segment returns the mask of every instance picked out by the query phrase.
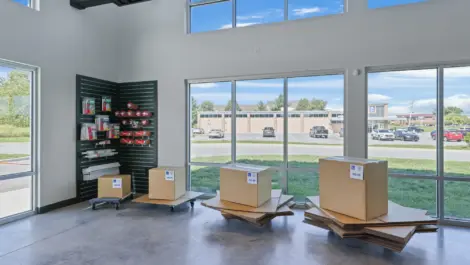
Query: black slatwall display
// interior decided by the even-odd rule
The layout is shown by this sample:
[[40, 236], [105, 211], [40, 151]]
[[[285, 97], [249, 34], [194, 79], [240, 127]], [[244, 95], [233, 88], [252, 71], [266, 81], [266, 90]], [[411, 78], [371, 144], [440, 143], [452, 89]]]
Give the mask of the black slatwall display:
[[[148, 193], [148, 169], [157, 166], [157, 129], [158, 123], [157, 102], [157, 81], [130, 83], [126, 83], [120, 84], [79, 75], [77, 75], [76, 82], [76, 102], [77, 124], [76, 165], [77, 198], [82, 201], [97, 197], [97, 180], [85, 181], [83, 179], [82, 169], [92, 166], [117, 162], [121, 164], [120, 170], [121, 174], [132, 174], [133, 178], [133, 188], [135, 192], [142, 193]], [[132, 119], [139, 120], [146, 119], [150, 120], [150, 125], [139, 129], [134, 129], [128, 126], [121, 125], [121, 131], [125, 130], [129, 131], [142, 130], [151, 131], [152, 135], [149, 138], [151, 142], [150, 146], [124, 145], [120, 144], [119, 139], [111, 139], [111, 144], [103, 147], [97, 147], [96, 144], [102, 140], [106, 140], [106, 132], [98, 132], [98, 140], [90, 141], [81, 141], [80, 137], [81, 123], [95, 123], [95, 115], [82, 115], [82, 99], [86, 97], [91, 97], [95, 98], [95, 107], [96, 115], [109, 115], [111, 123], [120, 123], [122, 119]], [[152, 113], [152, 117], [146, 118], [117, 118], [114, 114], [116, 110], [127, 110], [127, 102], [131, 102], [138, 105], [140, 110], [146, 110]], [[88, 150], [98, 150], [101, 149], [115, 149], [120, 153], [116, 156], [90, 159], [84, 158], [81, 153]], [[105, 113], [101, 112], [101, 100], [102, 96], [112, 96], [111, 108], [113, 111]]]
[[148, 118], [122, 118], [140, 120], [146, 119], [150, 120], [150, 124], [139, 129], [135, 129], [130, 126], [121, 126], [121, 130], [126, 130], [130, 131], [143, 130], [151, 132], [150, 141], [150, 146], [126, 145], [120, 145], [119, 153], [121, 166], [121, 173], [126, 174], [132, 174], [134, 191], [138, 193], [148, 194], [148, 169], [157, 167], [157, 128], [158, 124], [157, 105], [157, 81], [150, 81], [146, 82], [123, 83], [119, 85], [120, 96], [119, 105], [119, 110], [127, 110], [127, 103], [131, 102], [137, 105], [141, 111], [145, 110], [151, 112], [152, 116]]
[[[76, 95], [77, 105], [76, 179], [77, 178], [77, 196], [81, 201], [97, 197], [97, 180], [85, 181], [83, 180], [82, 169], [95, 165], [108, 164], [108, 163], [119, 162], [119, 156], [112, 156], [112, 157], [93, 158], [93, 159], [83, 158], [82, 153], [89, 150], [97, 150], [97, 149], [115, 149], [118, 150], [119, 147], [119, 139], [116, 140], [111, 140], [111, 145], [107, 145], [102, 147], [98, 147], [96, 145], [100, 140], [106, 140], [106, 132], [96, 132], [99, 140], [85, 141], [80, 140], [81, 123], [95, 123], [95, 115], [109, 115], [111, 123], [119, 122], [114, 115], [114, 111], [105, 113], [101, 112], [101, 96], [112, 96], [111, 108], [112, 110], [116, 109], [119, 96], [118, 84], [116, 83], [78, 75], [76, 77], [77, 95]], [[91, 97], [95, 99], [95, 115], [82, 115], [82, 98]]]

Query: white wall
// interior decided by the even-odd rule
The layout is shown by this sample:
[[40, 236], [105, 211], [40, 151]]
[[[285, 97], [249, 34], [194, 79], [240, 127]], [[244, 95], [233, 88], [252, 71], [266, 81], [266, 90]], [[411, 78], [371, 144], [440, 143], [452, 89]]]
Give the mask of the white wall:
[[40, 67], [41, 71], [40, 96], [40, 110], [42, 118], [40, 122], [40, 183], [41, 191], [39, 199], [39, 206], [44, 206], [60, 201], [76, 197], [75, 169], [75, 74], [82, 74], [109, 80], [117, 80], [116, 65], [117, 49], [115, 43], [117, 36], [116, 28], [113, 22], [116, 6], [112, 5], [81, 11], [75, 10], [69, 6], [69, 1], [59, 0], [49, 0], [41, 1], [41, 8], [39, 12], [20, 5], [9, 0], [0, 0], [0, 58], [33, 65]]
[[349, 118], [346, 124], [346, 151], [348, 155], [366, 156], [366, 75], [352, 76], [352, 70], [373, 66], [464, 60], [470, 60], [470, 37], [468, 33], [470, 0], [431, 0], [427, 3], [395, 7], [378, 10], [368, 10], [366, 0], [349, 0], [349, 13], [340, 15], [211, 32], [189, 35], [185, 34], [185, 0], [154, 0], [149, 2], [118, 10], [120, 19], [126, 27], [121, 39], [121, 60], [119, 76], [120, 81], [159, 80], [159, 163], [167, 165], [183, 165], [185, 152], [185, 92], [184, 79], [253, 75], [327, 69], [345, 69], [347, 73], [346, 114]]

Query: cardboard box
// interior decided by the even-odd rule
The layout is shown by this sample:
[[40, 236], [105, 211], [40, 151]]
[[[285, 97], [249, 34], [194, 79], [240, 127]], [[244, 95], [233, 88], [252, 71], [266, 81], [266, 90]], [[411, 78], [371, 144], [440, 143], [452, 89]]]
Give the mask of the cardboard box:
[[186, 172], [184, 167], [161, 167], [157, 168], [153, 168], [149, 170], [149, 199], [160, 200], [176, 200], [181, 197], [186, 193]]
[[258, 207], [265, 203], [271, 199], [272, 181], [273, 170], [268, 167], [253, 166], [245, 165], [231, 165], [220, 168], [220, 199], [231, 202], [246, 205], [253, 207]]
[[387, 161], [374, 160], [346, 157], [332, 157], [319, 160], [319, 174], [320, 203], [322, 208], [363, 220], [370, 220], [388, 213], [388, 165]]
[[106, 175], [98, 178], [98, 198], [123, 198], [131, 193], [131, 175]]

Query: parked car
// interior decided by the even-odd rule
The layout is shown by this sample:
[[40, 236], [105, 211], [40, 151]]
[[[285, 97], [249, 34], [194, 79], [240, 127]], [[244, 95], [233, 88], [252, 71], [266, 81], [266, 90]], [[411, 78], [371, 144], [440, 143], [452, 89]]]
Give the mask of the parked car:
[[419, 137], [416, 133], [408, 132], [410, 131], [400, 130], [396, 130], [394, 134], [395, 134], [395, 138], [396, 140], [411, 141], [415, 141], [415, 142], [419, 141]]
[[339, 134], [340, 137], [344, 137], [344, 128], [341, 128]]
[[192, 132], [195, 134], [204, 134], [204, 130], [201, 128], [192, 128]]
[[323, 126], [313, 126], [310, 130], [309, 135], [310, 137], [317, 138], [328, 138], [328, 130]]
[[275, 132], [273, 127], [266, 127], [262, 130], [263, 132], [263, 137], [275, 137]]
[[459, 131], [463, 134], [464, 138], [467, 134], [470, 134], [470, 128], [460, 128]]
[[224, 132], [222, 130], [218, 129], [214, 129], [210, 131], [208, 135], [209, 139], [214, 138], [224, 138]]
[[406, 128], [406, 131], [411, 132], [420, 133], [424, 132], [424, 129], [421, 128], [416, 126], [410, 126]]
[[380, 140], [380, 141], [384, 140], [388, 140], [392, 141], [396, 138], [395, 137], [394, 133], [389, 130], [387, 130], [381, 129], [383, 130], [379, 130], [373, 131], [371, 135], [373, 140]]
[[[445, 130], [444, 132], [444, 136], [443, 140], [447, 142], [450, 141], [455, 141], [460, 142], [462, 141], [464, 137], [462, 133], [454, 129], [450, 129], [452, 130]], [[431, 136], [433, 140], [436, 140], [437, 136], [437, 134], [436, 130], [435, 130], [431, 132]]]

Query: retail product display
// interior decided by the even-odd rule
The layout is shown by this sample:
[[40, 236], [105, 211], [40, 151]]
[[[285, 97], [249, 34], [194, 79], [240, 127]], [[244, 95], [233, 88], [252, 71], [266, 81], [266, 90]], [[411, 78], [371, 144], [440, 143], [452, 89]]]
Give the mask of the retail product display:
[[91, 150], [84, 152], [82, 152], [83, 157], [86, 158], [90, 159], [97, 158], [114, 156], [115, 155], [119, 153], [114, 149], [104, 149], [102, 150]]
[[120, 124], [118, 123], [111, 123], [109, 126], [109, 130], [107, 132], [107, 138], [110, 139], [116, 139], [120, 138]]
[[102, 99], [102, 105], [101, 105], [102, 107], [101, 111], [104, 112], [111, 112], [111, 101], [112, 101], [111, 97], [107, 96], [103, 96]]
[[148, 173], [149, 177], [149, 193], [148, 195], [149, 199], [175, 200], [179, 198], [185, 194], [186, 190], [186, 171], [184, 167], [161, 167], [150, 169]]
[[141, 120], [141, 125], [144, 127], [150, 125], [150, 120]]
[[322, 208], [319, 197], [315, 196], [306, 198], [312, 203], [313, 207], [305, 212], [305, 223], [331, 231], [342, 238], [355, 238], [378, 245], [400, 253], [415, 233], [436, 232], [438, 223], [436, 219], [426, 215], [427, 210], [416, 209], [402, 206], [390, 201], [388, 203], [388, 214], [366, 221]]
[[134, 137], [147, 137], [151, 136], [151, 132], [149, 131], [134, 131], [133, 133]]
[[126, 145], [130, 145], [134, 144], [134, 139], [130, 138], [121, 138], [120, 141], [120, 143]]
[[99, 165], [92, 166], [88, 167], [82, 169], [83, 179], [86, 181], [94, 180], [97, 179], [102, 176], [107, 175], [112, 175], [119, 174], [119, 168], [121, 165], [117, 162], [113, 162], [115, 163], [110, 163]]
[[95, 113], [95, 99], [90, 97], [86, 97], [82, 98], [82, 114], [85, 115], [94, 115]]
[[135, 139], [134, 142], [135, 145], [145, 146], [149, 146], [150, 144], [150, 140], [140, 139]]
[[97, 138], [97, 128], [96, 124], [90, 123], [83, 123], [81, 126], [80, 140], [96, 140]]
[[98, 131], [109, 131], [110, 123], [110, 121], [109, 116], [105, 115], [96, 115], [95, 117], [95, 121], [97, 128]]
[[131, 137], [133, 136], [133, 132], [131, 131], [121, 131], [120, 134], [121, 137]]
[[216, 197], [202, 202], [201, 205], [220, 211], [223, 217], [227, 219], [238, 219], [252, 224], [258, 226], [262, 226], [268, 223], [273, 219], [279, 216], [289, 216], [295, 214], [287, 207], [294, 197], [289, 195], [281, 195], [281, 190], [272, 190], [270, 193], [271, 199], [259, 207], [252, 207], [222, 200], [220, 196], [222, 192], [218, 193]]
[[138, 105], [135, 104], [131, 102], [128, 102], [127, 104], [127, 108], [133, 110], [137, 110], [139, 108]]

